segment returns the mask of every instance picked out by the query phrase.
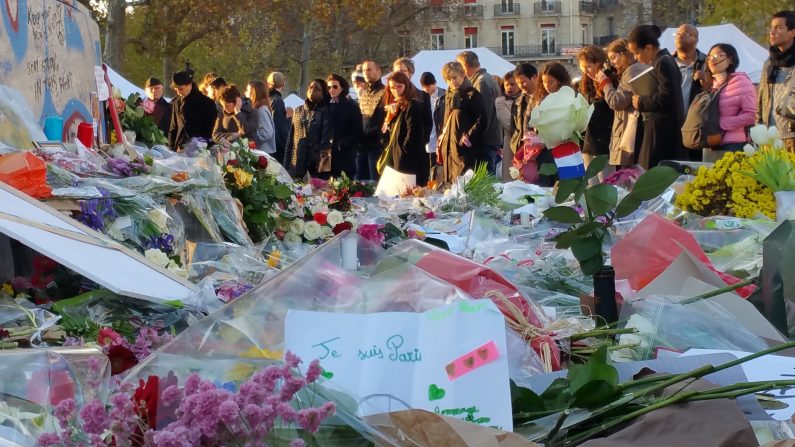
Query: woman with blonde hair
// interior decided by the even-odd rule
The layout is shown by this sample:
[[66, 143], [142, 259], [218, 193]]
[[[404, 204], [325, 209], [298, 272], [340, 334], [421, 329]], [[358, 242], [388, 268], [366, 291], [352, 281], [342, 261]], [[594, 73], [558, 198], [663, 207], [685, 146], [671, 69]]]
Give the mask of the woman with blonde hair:
[[245, 96], [251, 101], [252, 107], [256, 112], [257, 120], [257, 126], [254, 138], [258, 149], [269, 154], [273, 154], [276, 152], [275, 131], [274, 124], [267, 87], [264, 82], [254, 80], [249, 82], [246, 89]]
[[620, 168], [628, 167], [634, 164], [635, 154], [635, 149], [639, 147], [643, 139], [643, 124], [636, 109], [632, 105], [632, 91], [628, 81], [646, 69], [648, 65], [636, 61], [634, 55], [629, 51], [627, 38], [620, 38], [609, 44], [607, 48], [607, 55], [610, 62], [610, 67], [620, 79], [618, 85], [608, 81], [609, 77], [605, 71], [598, 72], [595, 79], [608, 105], [614, 112], [614, 119], [611, 132], [609, 164]]

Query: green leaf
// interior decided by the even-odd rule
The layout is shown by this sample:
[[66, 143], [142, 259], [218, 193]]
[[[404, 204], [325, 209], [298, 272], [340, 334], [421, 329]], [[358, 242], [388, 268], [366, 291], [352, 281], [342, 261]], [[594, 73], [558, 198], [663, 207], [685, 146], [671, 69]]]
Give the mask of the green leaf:
[[621, 218], [625, 217], [631, 214], [635, 211], [641, 206], [642, 202], [631, 192], [621, 200], [616, 209], [616, 217]]
[[577, 189], [583, 182], [579, 179], [568, 179], [559, 181], [557, 191], [555, 197], [555, 202], [559, 204], [564, 202], [568, 200], [570, 195], [574, 193]]
[[562, 410], [568, 408], [571, 400], [570, 386], [569, 379], [560, 377], [554, 380], [544, 392], [540, 396], [547, 410]]
[[578, 186], [577, 187], [574, 192], [574, 201], [578, 203], [580, 203], [580, 201], [587, 187], [587, 183], [584, 181], [580, 181]]
[[266, 210], [261, 210], [257, 212], [251, 213], [247, 216], [249, 221], [256, 224], [265, 224], [270, 217], [270, 213]]
[[566, 249], [571, 247], [574, 242], [582, 238], [583, 237], [574, 230], [570, 230], [558, 234], [555, 238], [556, 244], [556, 248], [561, 249]]
[[588, 188], [585, 192], [586, 203], [591, 214], [591, 215], [596, 216], [604, 215], [615, 207], [618, 199], [618, 193], [616, 188], [612, 185], [600, 184]]
[[590, 408], [599, 406], [616, 395], [619, 377], [616, 369], [607, 360], [607, 345], [602, 345], [589, 359], [585, 365], [570, 364], [568, 373], [569, 391], [574, 398], [575, 405]]
[[554, 221], [567, 224], [573, 224], [582, 223], [583, 221], [579, 214], [572, 208], [565, 206], [557, 206], [548, 209], [543, 212], [544, 216]]
[[608, 162], [608, 157], [605, 155], [599, 155], [593, 159], [592, 159], [586, 171], [585, 175], [585, 179], [588, 180], [594, 177], [604, 169]]
[[283, 184], [279, 184], [274, 186], [273, 190], [274, 198], [281, 200], [290, 198], [292, 194], [292, 190], [287, 185]]
[[139, 118], [143, 118], [145, 114], [143, 107], [136, 107], [134, 110], [135, 117], [141, 119]]
[[595, 274], [604, 266], [604, 260], [603, 255], [601, 252], [596, 255], [583, 261], [580, 261], [580, 267], [584, 275], [590, 276]]
[[639, 177], [632, 189], [632, 193], [637, 200], [644, 201], [654, 199], [664, 192], [679, 176], [678, 172], [668, 166], [656, 166]]
[[602, 243], [600, 239], [592, 235], [578, 240], [572, 243], [571, 246], [572, 251], [576, 259], [581, 263], [601, 254], [602, 247]]
[[515, 384], [514, 380], [509, 380], [510, 384], [510, 388], [512, 407], [514, 413], [521, 412], [526, 412], [530, 413], [535, 412], [541, 412], [546, 410], [544, 402], [539, 395], [527, 388], [521, 387]]
[[558, 171], [556, 165], [553, 163], [545, 163], [540, 166], [538, 173], [541, 175], [550, 176], [556, 175]]

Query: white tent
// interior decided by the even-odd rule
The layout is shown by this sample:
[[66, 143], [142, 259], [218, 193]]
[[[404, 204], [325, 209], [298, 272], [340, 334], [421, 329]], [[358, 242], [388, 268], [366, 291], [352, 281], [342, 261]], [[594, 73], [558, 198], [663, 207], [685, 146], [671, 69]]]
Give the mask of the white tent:
[[294, 109], [304, 104], [304, 100], [299, 97], [299, 96], [295, 94], [291, 94], [284, 98], [284, 102], [286, 107], [290, 107]]
[[[465, 50], [459, 49], [451, 50], [427, 50], [417, 53], [412, 59], [415, 65], [415, 73], [412, 79], [414, 85], [419, 86], [420, 75], [424, 72], [430, 72], [436, 77], [438, 87], [447, 88], [447, 85], [444, 80], [441, 73], [441, 69], [444, 64], [448, 62], [455, 61], [458, 54]], [[502, 76], [507, 72], [514, 69], [515, 65], [486, 48], [474, 48], [468, 50], [475, 52], [478, 56], [482, 68], [485, 68], [490, 74]]]
[[[706, 26], [698, 27], [699, 35], [698, 49], [706, 54], [713, 45], [719, 43], [729, 43], [737, 49], [740, 61], [737, 71], [745, 72], [753, 83], [759, 83], [763, 65], [768, 56], [768, 51], [746, 35], [733, 24], [722, 24], [724, 25]], [[676, 28], [668, 28], [664, 32], [660, 40], [661, 47], [673, 51], [675, 47], [673, 34], [676, 32]]]
[[122, 94], [122, 99], [127, 99], [131, 93], [138, 93], [141, 97], [145, 97], [145, 91], [129, 81], [110, 67], [108, 65], [107, 70], [108, 76], [113, 86], [119, 89]]

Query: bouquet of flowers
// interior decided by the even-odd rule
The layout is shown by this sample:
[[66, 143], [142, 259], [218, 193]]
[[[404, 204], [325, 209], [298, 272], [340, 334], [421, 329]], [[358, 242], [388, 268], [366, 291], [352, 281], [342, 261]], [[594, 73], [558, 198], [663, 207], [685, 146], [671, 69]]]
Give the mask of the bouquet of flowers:
[[[150, 146], [161, 144], [163, 145], [168, 144], [168, 140], [152, 118], [146, 115], [146, 111], [143, 103], [140, 97], [137, 93], [133, 93], [128, 97], [126, 101], [122, 101], [123, 107], [119, 114], [120, 121], [123, 129], [134, 131], [136, 135], [136, 139]], [[117, 106], [119, 105], [120, 98], [116, 98]], [[114, 94], [118, 93], [114, 89]], [[121, 96], [119, 91], [118, 96]]]
[[259, 154], [249, 148], [249, 143], [245, 138], [231, 144], [228, 150], [223, 150], [218, 155], [218, 161], [225, 173], [224, 177], [226, 185], [233, 197], [241, 202], [243, 209], [243, 218], [252, 239], [256, 242], [263, 240], [275, 230], [279, 203], [288, 200], [292, 195], [292, 189], [287, 185], [278, 181], [275, 174], [278, 166], [274, 166], [269, 169], [270, 164], [267, 156]]
[[327, 200], [330, 209], [341, 211], [348, 211], [351, 207], [351, 203], [350, 199], [353, 197], [369, 197], [373, 195], [375, 190], [374, 185], [371, 183], [350, 179], [344, 172], [340, 177], [331, 179], [328, 183], [329, 191], [323, 193], [323, 197]]

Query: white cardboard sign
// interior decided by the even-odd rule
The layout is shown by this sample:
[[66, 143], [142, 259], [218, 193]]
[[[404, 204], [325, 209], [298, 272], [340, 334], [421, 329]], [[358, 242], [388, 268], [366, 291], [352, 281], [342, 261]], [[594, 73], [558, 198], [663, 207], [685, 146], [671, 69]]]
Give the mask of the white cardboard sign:
[[287, 314], [285, 332], [285, 348], [301, 357], [307, 363], [318, 358], [328, 380], [325, 385], [351, 394], [358, 401], [361, 416], [410, 408], [422, 409], [484, 425], [512, 431], [512, 420], [504, 317], [490, 300], [463, 300], [422, 313], [392, 312], [368, 314], [331, 313], [292, 310]]

